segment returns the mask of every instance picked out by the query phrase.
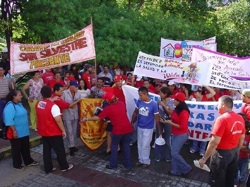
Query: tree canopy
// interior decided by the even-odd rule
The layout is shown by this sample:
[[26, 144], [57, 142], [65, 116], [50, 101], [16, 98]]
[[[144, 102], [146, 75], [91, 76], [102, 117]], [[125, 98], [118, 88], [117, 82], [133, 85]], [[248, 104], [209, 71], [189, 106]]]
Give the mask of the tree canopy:
[[[36, 0], [29, 1], [25, 0], [20, 0], [21, 8], [18, 27], [13, 24], [13, 31], [17, 33], [13, 36], [13, 40], [22, 43], [42, 43], [56, 41], [68, 36], [88, 25], [92, 22], [93, 23], [97, 62], [109, 64], [118, 63], [130, 66], [134, 64], [139, 51], [154, 55], [159, 55], [160, 47], [160, 38], [179, 40], [202, 40], [213, 36], [217, 36], [218, 46], [218, 51], [234, 55], [245, 56], [249, 56], [249, 27], [250, 21], [249, 17], [250, 13], [249, 4], [248, 0], [240, 0], [232, 3], [226, 6], [208, 6], [206, 0], [195, 1], [185, 0], [137, 0], [133, 1], [129, 0], [66, 0], [62, 1]], [[0, 33], [3, 33], [1, 28]]]

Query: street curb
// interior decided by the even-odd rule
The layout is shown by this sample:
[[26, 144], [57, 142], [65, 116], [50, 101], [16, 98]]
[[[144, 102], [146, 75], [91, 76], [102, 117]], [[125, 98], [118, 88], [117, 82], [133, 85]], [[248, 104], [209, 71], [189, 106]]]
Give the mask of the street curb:
[[[11, 146], [6, 146], [8, 147], [1, 148], [0, 151], [0, 160], [3, 160], [8, 158], [11, 157]], [[37, 137], [30, 138], [30, 148], [33, 148], [41, 144], [42, 144], [42, 140], [41, 136], [35, 136]], [[6, 141], [8, 141], [7, 139]]]

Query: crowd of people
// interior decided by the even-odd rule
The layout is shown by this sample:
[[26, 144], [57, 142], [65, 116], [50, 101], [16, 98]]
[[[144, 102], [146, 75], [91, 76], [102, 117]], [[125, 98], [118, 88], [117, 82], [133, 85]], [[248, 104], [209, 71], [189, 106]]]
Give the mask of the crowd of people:
[[[164, 138], [165, 142], [163, 153], [156, 153], [154, 159], [157, 163], [163, 160], [171, 164], [171, 169], [168, 174], [178, 176], [187, 176], [192, 170], [192, 166], [187, 163], [181, 154], [180, 151], [187, 141], [189, 136], [188, 122], [190, 111], [185, 101], [218, 101], [218, 111], [221, 116], [216, 119], [209, 142], [199, 141], [193, 141], [190, 150], [191, 154], [197, 152], [201, 157], [199, 163], [201, 167], [210, 159], [210, 186], [221, 186], [246, 185], [248, 175], [247, 171], [248, 159], [250, 151], [249, 146], [250, 139], [245, 126], [250, 120], [250, 88], [242, 91], [221, 89], [207, 86], [193, 86], [186, 84], [178, 84], [172, 81], [159, 80], [146, 77], [134, 76], [132, 70], [127, 68], [122, 68], [118, 65], [112, 68], [100, 65], [96, 67], [86, 63], [82, 68], [74, 65], [52, 69], [47, 69], [42, 72], [38, 71], [32, 72], [32, 77], [23, 87], [20, 92], [14, 88], [13, 81], [4, 75], [4, 68], [0, 66], [0, 109], [1, 121], [11, 127], [13, 135], [11, 140], [13, 168], [22, 169], [22, 157], [25, 165], [39, 165], [30, 156], [28, 143], [29, 137], [29, 127], [36, 130], [42, 137], [44, 167], [46, 174], [57, 169], [52, 165], [51, 156], [55, 152], [61, 171], [66, 171], [72, 169], [74, 165], [67, 163], [65, 147], [68, 147], [70, 156], [74, 156], [78, 149], [75, 145], [75, 140], [79, 135], [79, 121], [84, 124], [86, 121], [109, 120], [107, 127], [107, 145], [106, 154], [111, 154], [110, 162], [105, 168], [112, 169], [118, 168], [118, 157], [117, 153], [120, 149], [123, 153], [124, 168], [131, 169], [133, 165], [131, 159], [130, 146], [137, 141], [138, 155], [138, 161], [134, 166], [146, 168], [150, 166], [152, 158], [150, 154], [154, 131], [156, 138], [160, 136]], [[80, 119], [78, 103], [83, 98], [103, 98], [106, 102], [101, 112], [90, 118]], [[139, 98], [136, 103], [130, 122], [127, 116], [125, 97], [121, 86], [125, 84], [138, 88], [138, 94]], [[233, 111], [233, 100], [242, 100], [244, 104], [241, 110], [241, 116]], [[29, 104], [29, 115], [21, 103], [22, 94]], [[149, 93], [154, 93], [160, 95], [160, 99], [157, 103], [149, 97]], [[9, 110], [15, 111], [14, 115], [10, 115]], [[65, 138], [67, 146], [64, 145], [63, 137]], [[136, 139], [132, 138], [136, 132]]]

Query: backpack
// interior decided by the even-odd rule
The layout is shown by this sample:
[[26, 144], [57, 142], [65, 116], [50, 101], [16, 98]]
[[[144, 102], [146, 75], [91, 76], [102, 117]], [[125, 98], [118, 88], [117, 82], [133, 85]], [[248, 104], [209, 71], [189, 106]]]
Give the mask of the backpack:
[[[10, 139], [10, 134], [12, 134], [12, 130], [8, 125], [7, 127], [2, 119], [0, 122], [0, 138], [7, 140], [12, 139], [11, 137]], [[14, 107], [15, 111], [16, 111], [15, 104], [12, 102], [10, 102], [6, 104], [5, 107], [10, 103], [12, 103]]]

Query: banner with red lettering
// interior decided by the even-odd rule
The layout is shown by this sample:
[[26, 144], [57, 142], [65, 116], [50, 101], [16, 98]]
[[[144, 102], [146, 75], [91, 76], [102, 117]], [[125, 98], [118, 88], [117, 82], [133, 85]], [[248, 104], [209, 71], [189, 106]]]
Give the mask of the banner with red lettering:
[[[85, 145], [91, 150], [95, 150], [99, 148], [106, 140], [106, 126], [107, 124], [102, 120], [98, 120], [100, 121], [86, 121], [85, 123], [81, 122], [80, 123], [80, 138]], [[87, 98], [89, 99], [82, 99], [80, 102], [80, 119], [86, 118], [90, 118], [94, 116], [94, 112], [96, 108], [101, 106], [103, 100], [101, 99], [95, 98], [97, 99], [93, 99]]]
[[83, 29], [72, 35], [68, 37], [58, 41], [50, 43], [42, 44], [23, 44], [19, 43], [11, 42], [10, 51], [10, 58], [11, 74], [13, 75], [28, 72], [35, 71], [47, 68], [52, 68], [81, 62], [90, 60], [96, 58], [95, 48], [93, 34], [93, 29], [91, 24]]

